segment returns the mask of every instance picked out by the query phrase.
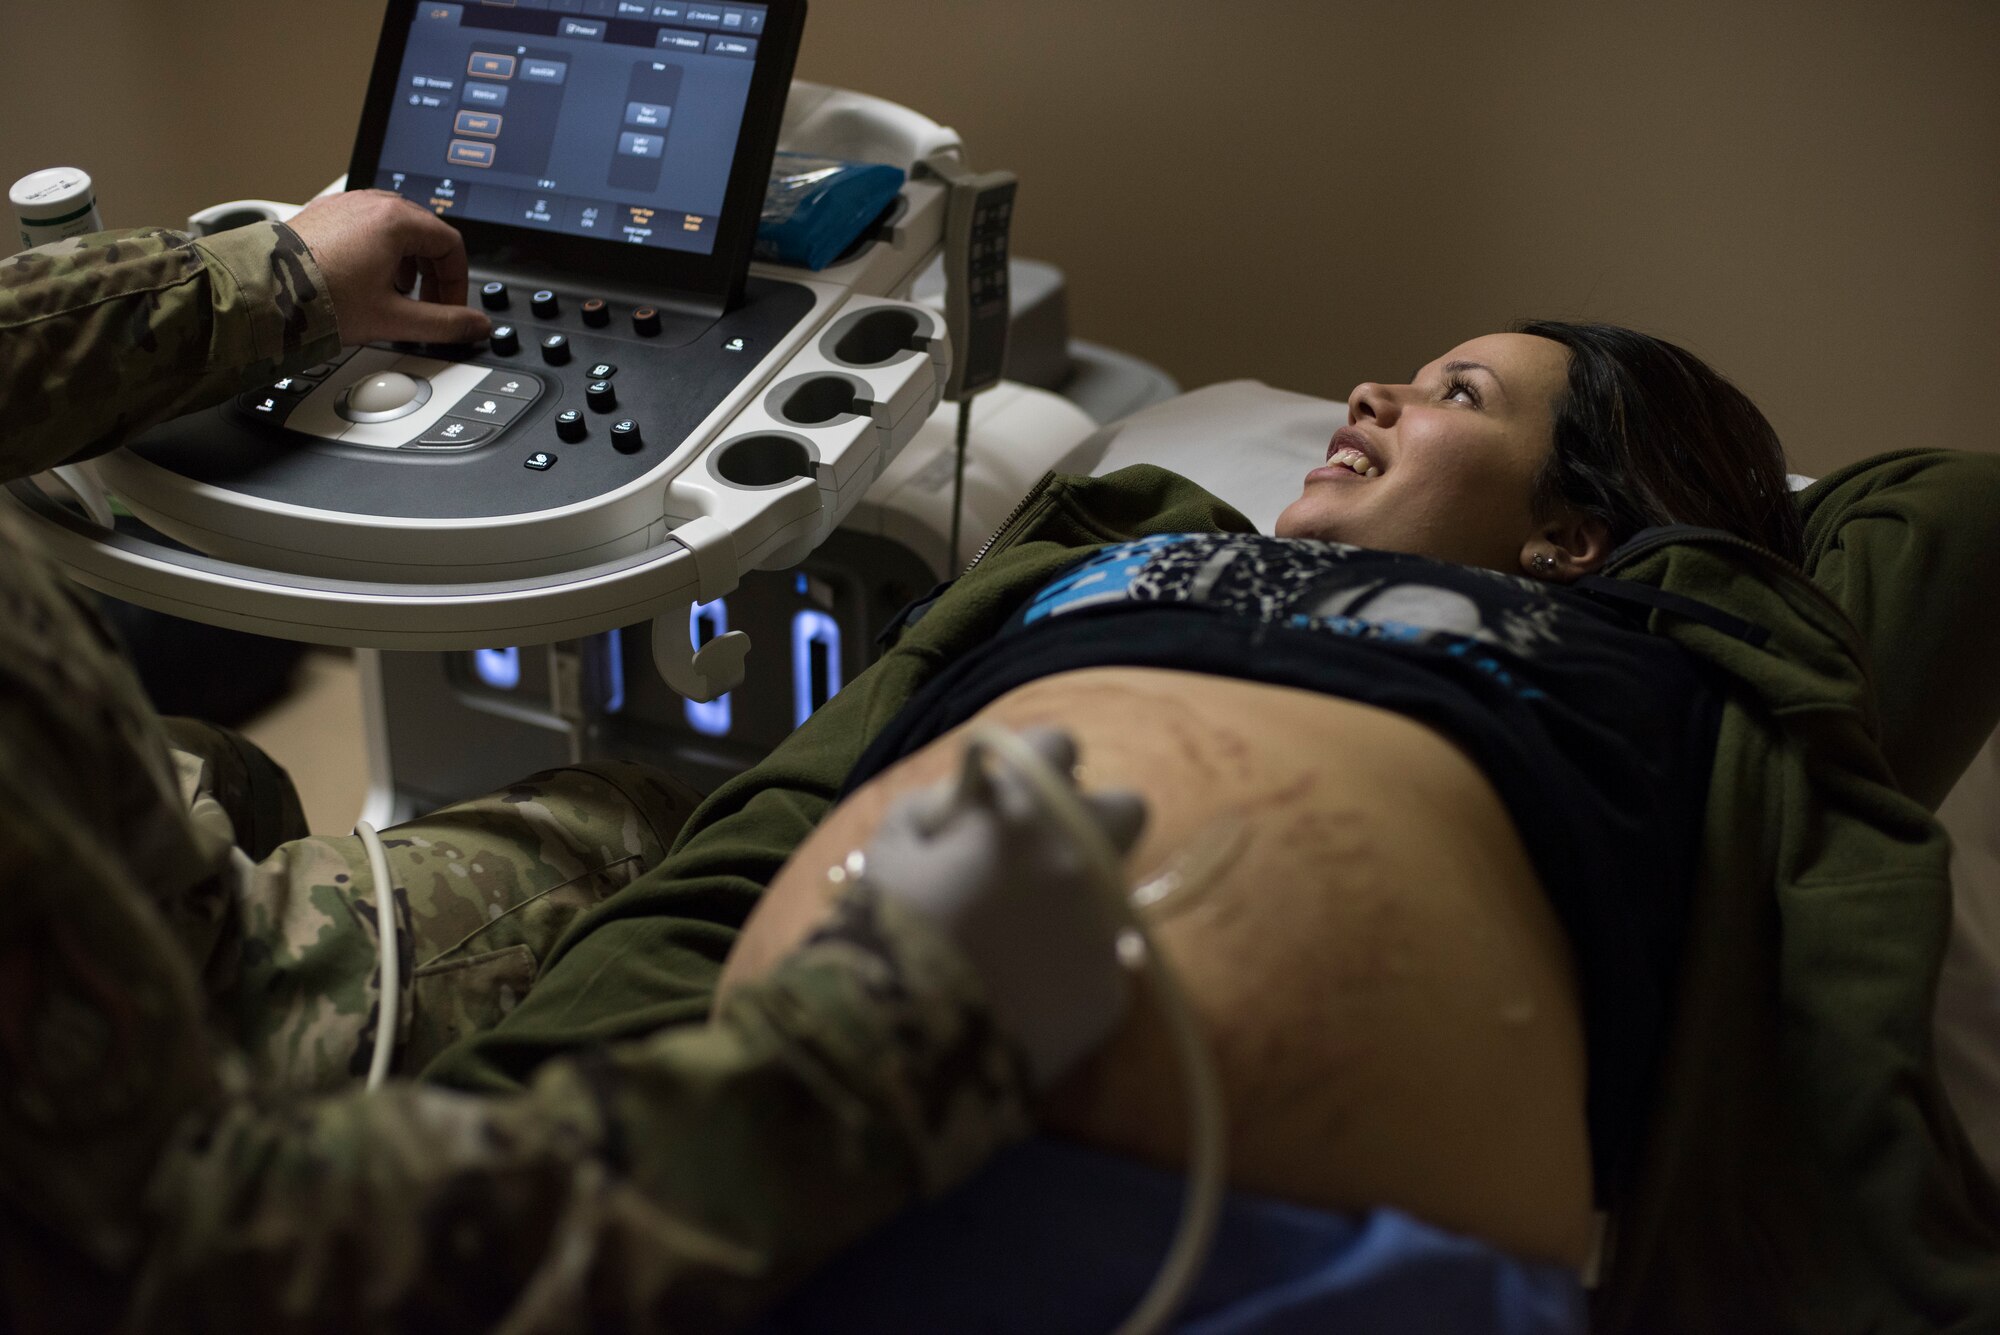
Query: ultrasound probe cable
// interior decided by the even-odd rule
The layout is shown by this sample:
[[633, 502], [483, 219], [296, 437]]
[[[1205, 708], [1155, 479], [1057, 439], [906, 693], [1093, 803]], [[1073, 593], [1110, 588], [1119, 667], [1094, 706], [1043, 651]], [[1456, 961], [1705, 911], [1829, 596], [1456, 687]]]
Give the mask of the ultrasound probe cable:
[[1215, 1066], [1186, 995], [1125, 888], [1119, 853], [1081, 799], [1045, 759], [1013, 732], [991, 726], [974, 729], [966, 747], [957, 787], [945, 810], [955, 808], [967, 795], [985, 791], [986, 781], [980, 768], [988, 752], [1011, 767], [1076, 843], [1094, 870], [1092, 879], [1121, 924], [1118, 940], [1120, 963], [1143, 971], [1168, 1025], [1183, 1069], [1190, 1123], [1188, 1183], [1177, 1230], [1149, 1289], [1116, 1331], [1116, 1335], [1149, 1335], [1164, 1330], [1190, 1293], [1206, 1260], [1220, 1212], [1225, 1182], [1225, 1110]]
[[964, 473], [969, 436], [972, 399], [968, 397], [959, 401], [955, 434], [955, 457], [946, 572], [960, 572], [961, 523], [963, 510]]
[[365, 1087], [371, 1091], [382, 1085], [388, 1075], [400, 1014], [400, 956], [392, 900], [394, 892], [385, 851], [377, 832], [368, 822], [359, 821], [353, 829], [365, 848], [375, 892], [379, 966], [381, 981], [374, 1047]]

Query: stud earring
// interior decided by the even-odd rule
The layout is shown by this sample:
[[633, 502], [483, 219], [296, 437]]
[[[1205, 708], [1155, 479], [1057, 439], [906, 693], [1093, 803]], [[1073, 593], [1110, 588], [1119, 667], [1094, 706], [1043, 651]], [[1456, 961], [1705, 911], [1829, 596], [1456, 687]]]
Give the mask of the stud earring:
[[1538, 577], [1547, 578], [1553, 577], [1557, 569], [1557, 563], [1554, 557], [1547, 552], [1536, 554], [1531, 561], [1531, 568]]

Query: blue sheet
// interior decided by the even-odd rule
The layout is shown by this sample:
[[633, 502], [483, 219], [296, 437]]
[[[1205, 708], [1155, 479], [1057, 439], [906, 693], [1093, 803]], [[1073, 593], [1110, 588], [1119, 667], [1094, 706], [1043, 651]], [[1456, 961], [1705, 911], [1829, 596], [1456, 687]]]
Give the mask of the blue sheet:
[[[756, 1328], [764, 1335], [815, 1335], [827, 1331], [1049, 1335], [1108, 1332], [1126, 1316], [1152, 1279], [1179, 1215], [1184, 1179], [1130, 1159], [1041, 1138], [1004, 1153], [959, 1191], [901, 1218], [830, 1265]], [[1434, 1331], [1463, 1335], [1581, 1335], [1587, 1328], [1585, 1291], [1568, 1268], [1518, 1259], [1385, 1208], [1356, 1215], [1336, 1214], [1242, 1193], [1230, 1193], [1207, 1268], [1176, 1329], [1186, 1335], [1281, 1335], [1296, 1332], [1366, 1335]]]

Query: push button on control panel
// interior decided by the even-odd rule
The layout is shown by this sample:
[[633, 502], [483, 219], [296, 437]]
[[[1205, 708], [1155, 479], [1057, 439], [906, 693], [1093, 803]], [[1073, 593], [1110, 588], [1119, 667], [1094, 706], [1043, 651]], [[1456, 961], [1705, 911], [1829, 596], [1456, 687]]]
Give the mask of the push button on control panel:
[[418, 447], [437, 448], [462, 448], [477, 444], [491, 437], [499, 428], [489, 424], [453, 417], [446, 417], [422, 434], [415, 443]]
[[557, 456], [543, 451], [537, 451], [529, 456], [525, 461], [524, 466], [529, 469], [537, 471], [546, 471], [554, 466], [557, 461]]
[[528, 374], [502, 370], [496, 370], [487, 375], [477, 386], [475, 392], [490, 395], [494, 394], [530, 400], [539, 396], [542, 386], [538, 378]]
[[239, 396], [238, 403], [243, 410], [274, 423], [282, 423], [299, 401], [297, 396], [275, 392], [258, 392]]
[[450, 411], [448, 415], [479, 423], [488, 423], [500, 428], [510, 423], [528, 406], [527, 400], [497, 393], [490, 394], [475, 390], [457, 403]]
[[[237, 402], [242, 409], [264, 419], [282, 423], [304, 395], [317, 386], [321, 377], [305, 374], [298, 374], [281, 378], [260, 390], [239, 396]], [[332, 365], [324, 365], [327, 371], [334, 369]]]

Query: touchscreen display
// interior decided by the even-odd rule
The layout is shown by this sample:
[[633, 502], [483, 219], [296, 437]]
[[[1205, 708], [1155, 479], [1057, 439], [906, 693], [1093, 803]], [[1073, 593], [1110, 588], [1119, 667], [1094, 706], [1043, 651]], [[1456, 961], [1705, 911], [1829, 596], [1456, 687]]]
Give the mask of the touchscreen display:
[[712, 253], [767, 12], [756, 4], [655, 3], [650, 0], [513, 0], [509, 3], [422, 3], [416, 7], [373, 183], [453, 217], [699, 253]]

